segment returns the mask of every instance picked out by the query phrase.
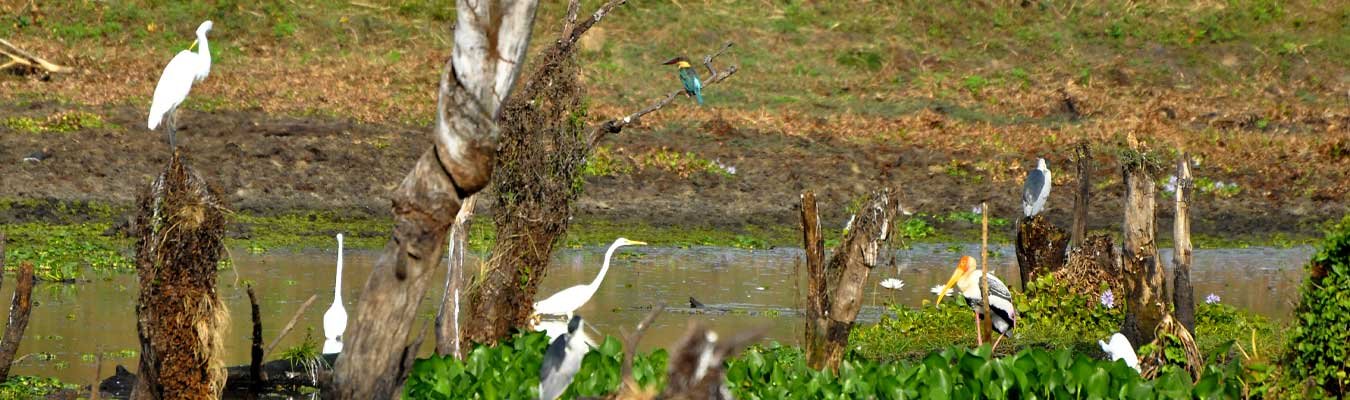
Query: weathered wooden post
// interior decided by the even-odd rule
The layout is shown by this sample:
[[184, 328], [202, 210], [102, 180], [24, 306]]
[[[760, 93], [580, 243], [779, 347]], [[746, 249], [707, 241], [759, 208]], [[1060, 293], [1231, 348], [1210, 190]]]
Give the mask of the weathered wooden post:
[[1120, 331], [1133, 343], [1149, 343], [1155, 338], [1155, 332], [1165, 313], [1165, 300], [1163, 296], [1163, 273], [1157, 254], [1155, 236], [1155, 183], [1152, 178], [1152, 171], [1157, 167], [1131, 133], [1127, 139], [1129, 149], [1122, 155], [1122, 172], [1126, 188], [1123, 232], [1124, 242], [1122, 248], [1123, 269], [1126, 292], [1127, 316]]
[[180, 153], [175, 153], [165, 171], [140, 197], [136, 224], [139, 228], [136, 259], [141, 292], [136, 307], [138, 333], [141, 347], [138, 377], [132, 397], [138, 399], [218, 399], [226, 381], [222, 335], [228, 327], [229, 315], [216, 290], [216, 279], [227, 210], [217, 190], [211, 187], [188, 166]]
[[[980, 254], [981, 258], [981, 276], [985, 278], [980, 280], [981, 286], [982, 315], [987, 316], [995, 315], [990, 311], [989, 288], [989, 277], [987, 264], [988, 248], [987, 250], [988, 238], [988, 213], [987, 202], [981, 202], [982, 238]], [[993, 318], [986, 317], [981, 320], [979, 333], [984, 340], [993, 340], [993, 329], [992, 324]]]
[[804, 335], [805, 350], [812, 367], [818, 368], [822, 365], [826, 354], [825, 345], [826, 331], [824, 330], [828, 325], [826, 318], [829, 300], [826, 282], [823, 242], [814, 193], [809, 191], [801, 195], [801, 210], [803, 241], [807, 271], [807, 303], [805, 309], [806, 317]]
[[1182, 153], [1177, 164], [1175, 195], [1174, 244], [1174, 255], [1173, 302], [1178, 321], [1193, 335], [1195, 334], [1195, 312], [1194, 293], [1189, 279], [1192, 254], [1189, 226], [1189, 201], [1191, 197], [1193, 184], [1188, 154]]
[[1070, 246], [1076, 248], [1081, 247], [1085, 239], [1090, 199], [1092, 166], [1090, 150], [1086, 142], [1080, 142], [1075, 149], [1075, 161], [1078, 180], [1078, 189], [1073, 210], [1073, 218], [1071, 228]]
[[[24, 335], [31, 312], [31, 295], [35, 283], [34, 272], [34, 266], [28, 262], [22, 262], [16, 273], [16, 284], [3, 337], [0, 341], [0, 382], [4, 382], [8, 379], [11, 366]], [[5, 241], [4, 233], [0, 233], [0, 278], [3, 278]]]
[[[828, 264], [822, 269], [807, 268], [810, 274], [808, 288], [808, 316], [815, 324], [807, 329], [813, 341], [808, 343], [808, 363], [812, 368], [837, 370], [847, 349], [848, 336], [862, 305], [869, 272], [891, 256], [890, 247], [891, 229], [899, 209], [899, 201], [894, 196], [895, 190], [885, 189], [874, 193], [864, 202], [865, 206], [855, 216], [853, 225], [836, 249]], [[804, 228], [813, 225], [807, 221], [815, 218], [804, 218]], [[806, 246], [812, 246], [810, 236], [803, 236], [807, 241]], [[820, 279], [824, 281], [824, 285], [819, 284]]]

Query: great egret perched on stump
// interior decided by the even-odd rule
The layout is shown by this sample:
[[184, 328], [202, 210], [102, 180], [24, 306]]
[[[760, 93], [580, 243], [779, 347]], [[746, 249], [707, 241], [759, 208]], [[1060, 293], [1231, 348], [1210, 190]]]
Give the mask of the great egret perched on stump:
[[[205, 21], [196, 30], [197, 39], [189, 46], [189, 50], [180, 51], [165, 68], [156, 86], [147, 122], [149, 129], [154, 130], [163, 122], [171, 148], [176, 148], [176, 121], [177, 109], [185, 99], [189, 92], [193, 83], [198, 82], [206, 78], [210, 70], [211, 60], [206, 34], [212, 29], [212, 21]], [[198, 52], [192, 53], [191, 48], [199, 45]]]
[[341, 288], [343, 265], [343, 235], [339, 233], [336, 237], [338, 244], [338, 254], [336, 268], [336, 274], [334, 299], [333, 303], [324, 315], [323, 326], [326, 339], [322, 350], [323, 354], [338, 353], [342, 352], [342, 338], [347, 322], [347, 315], [342, 303]]
[[[976, 267], [975, 258], [968, 256], [962, 256], [956, 269], [949, 280], [943, 287], [936, 289], [938, 296], [935, 304], [940, 304], [948, 290], [955, 285], [966, 302], [975, 311], [977, 339], [981, 345], [984, 339], [981, 332], [980, 323], [983, 317], [983, 303], [979, 279], [982, 274]], [[992, 328], [1001, 335], [993, 342], [994, 349], [1003, 336], [1011, 336], [1011, 331], [1016, 323], [1017, 315], [1012, 302], [1012, 296], [1006, 285], [994, 275], [988, 274], [988, 281], [990, 309], [993, 315]]]
[[1041, 212], [1042, 211], [1049, 196], [1052, 184], [1051, 179], [1051, 172], [1048, 168], [1043, 158], [1038, 158], [1037, 168], [1028, 172], [1024, 185], [1022, 198], [1023, 202], [1025, 216], [1029, 218]]
[[644, 245], [648, 243], [629, 240], [625, 238], [619, 238], [607, 249], [601, 270], [591, 283], [586, 285], [578, 285], [562, 290], [547, 298], [534, 304], [535, 314], [564, 315], [570, 318], [574, 311], [586, 303], [596, 292], [609, 268], [612, 255], [619, 247], [627, 245]]
[[568, 324], [567, 332], [559, 336], [548, 346], [541, 365], [539, 391], [541, 400], [554, 400], [562, 395], [580, 368], [584, 356], [590, 350], [587, 338], [583, 328], [583, 319], [579, 316], [573, 316]]
[[1124, 360], [1127, 365], [1138, 372], [1140, 370], [1138, 358], [1133, 347], [1127, 338], [1122, 333], [1114, 333], [1110, 339], [1109, 343], [1099, 340], [1099, 344], [1112, 360]]

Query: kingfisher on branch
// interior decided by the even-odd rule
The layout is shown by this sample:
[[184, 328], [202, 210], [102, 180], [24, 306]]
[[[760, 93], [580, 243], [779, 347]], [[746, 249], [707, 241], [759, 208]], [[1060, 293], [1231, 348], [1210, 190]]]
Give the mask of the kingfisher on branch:
[[678, 75], [682, 83], [686, 94], [695, 98], [698, 105], [703, 105], [702, 88], [702, 84], [696, 72], [689, 61], [683, 56], [679, 56], [663, 63], [663, 65], [677, 65], [678, 69]]

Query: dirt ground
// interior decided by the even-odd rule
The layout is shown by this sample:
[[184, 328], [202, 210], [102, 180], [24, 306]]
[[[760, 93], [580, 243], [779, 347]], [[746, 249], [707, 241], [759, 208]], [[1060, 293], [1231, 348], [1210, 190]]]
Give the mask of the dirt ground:
[[[742, 126], [715, 116], [703, 121], [657, 129], [631, 129], [605, 140], [614, 161], [628, 170], [590, 178], [578, 206], [578, 217], [664, 226], [697, 226], [736, 229], [746, 226], [796, 225], [798, 194], [808, 189], [818, 193], [827, 226], [843, 226], [850, 199], [883, 184], [896, 184], [903, 190], [907, 209], [932, 216], [969, 210], [983, 199], [990, 202], [994, 216], [1015, 219], [1020, 212], [1020, 164], [1035, 160], [1007, 160], [1003, 171], [980, 171], [970, 150], [948, 150], [891, 140], [852, 140], [834, 135], [792, 135]], [[203, 174], [221, 186], [236, 210], [266, 215], [320, 209], [355, 215], [388, 216], [388, 194], [429, 142], [426, 128], [357, 123], [324, 117], [275, 117], [256, 111], [184, 111], [180, 120], [179, 142]], [[167, 161], [169, 149], [160, 134], [143, 130], [143, 111], [122, 106], [88, 111], [104, 116], [104, 126], [65, 133], [26, 134], [0, 125], [0, 199], [92, 200], [128, 205]], [[1222, 237], [1272, 234], [1317, 235], [1321, 222], [1346, 214], [1345, 181], [1346, 160], [1342, 157], [1320, 167], [1332, 169], [1331, 182], [1313, 182], [1318, 191], [1282, 182], [1201, 169], [1197, 174], [1215, 173], [1215, 179], [1239, 182], [1245, 189], [1231, 198], [1202, 193], [1192, 205], [1194, 232]], [[1096, 143], [1098, 154], [1091, 228], [1118, 227], [1122, 190], [1111, 143]], [[1056, 187], [1047, 206], [1054, 222], [1067, 227], [1076, 185], [1066, 151], [1050, 158]], [[688, 153], [735, 168], [735, 174], [680, 171], [649, 163], [651, 153], [664, 151]], [[71, 109], [68, 105], [40, 102], [0, 104], [0, 115], [42, 118]], [[1170, 204], [1159, 204], [1159, 231], [1170, 232]], [[25, 154], [47, 147], [53, 157], [37, 163], [21, 161]], [[946, 119], [941, 111], [924, 110], [918, 118]], [[482, 213], [491, 211], [491, 201], [480, 202]]]

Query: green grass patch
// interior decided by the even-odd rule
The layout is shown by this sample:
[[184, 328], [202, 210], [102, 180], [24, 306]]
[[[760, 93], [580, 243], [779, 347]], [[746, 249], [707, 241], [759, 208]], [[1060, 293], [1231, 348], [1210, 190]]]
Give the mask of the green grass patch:
[[10, 117], [0, 120], [0, 125], [20, 133], [33, 134], [60, 133], [68, 133], [86, 129], [96, 129], [108, 127], [113, 127], [113, 125], [104, 121], [99, 115], [81, 111], [68, 111], [54, 114], [44, 119], [39, 119], [20, 116]]

